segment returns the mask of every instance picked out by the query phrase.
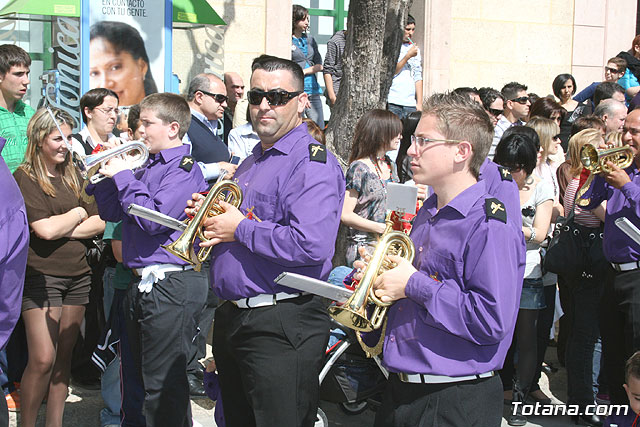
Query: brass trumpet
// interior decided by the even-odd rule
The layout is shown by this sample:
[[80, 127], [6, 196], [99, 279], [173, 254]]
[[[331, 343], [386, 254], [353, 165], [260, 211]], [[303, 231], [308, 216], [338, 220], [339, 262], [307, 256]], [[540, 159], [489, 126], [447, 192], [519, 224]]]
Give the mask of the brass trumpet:
[[[392, 230], [391, 212], [388, 212], [386, 220], [386, 228], [379, 240], [370, 261], [364, 271], [363, 277], [351, 297], [340, 306], [329, 306], [329, 314], [338, 322], [352, 329], [362, 332], [369, 332], [380, 328], [385, 320], [388, 307], [392, 304], [383, 302], [375, 296], [373, 285], [378, 276], [386, 271], [396, 267], [396, 264], [385, 258], [389, 255], [396, 255], [412, 262], [415, 255], [415, 248], [413, 242], [406, 233]], [[375, 306], [372, 314], [369, 318], [366, 311], [369, 303]]]
[[97, 171], [112, 158], [120, 156], [129, 155], [131, 164], [131, 170], [141, 167], [147, 161], [149, 154], [148, 149], [144, 143], [140, 141], [131, 141], [120, 145], [85, 157], [76, 162], [84, 179], [88, 179], [91, 184], [96, 184], [107, 177]]
[[218, 215], [224, 212], [218, 201], [223, 200], [239, 209], [243, 198], [241, 189], [235, 182], [228, 180], [223, 180], [217, 182], [210, 190], [196, 214], [189, 222], [186, 228], [176, 241], [168, 245], [161, 246], [170, 253], [191, 264], [195, 265], [194, 270], [199, 271], [202, 263], [206, 260], [210, 253], [212, 247], [201, 248], [196, 255], [194, 248], [195, 240], [197, 238], [204, 242], [209, 241], [204, 235], [204, 222], [207, 218]]
[[606, 149], [597, 150], [592, 144], [585, 144], [581, 150], [580, 157], [582, 165], [591, 172], [591, 174], [581, 188], [578, 190], [575, 203], [579, 206], [587, 206], [591, 199], [583, 199], [582, 197], [591, 185], [595, 175], [604, 172], [611, 172], [611, 168], [607, 167], [607, 162], [611, 162], [622, 169], [629, 167], [633, 161], [633, 153], [631, 149], [628, 145]]

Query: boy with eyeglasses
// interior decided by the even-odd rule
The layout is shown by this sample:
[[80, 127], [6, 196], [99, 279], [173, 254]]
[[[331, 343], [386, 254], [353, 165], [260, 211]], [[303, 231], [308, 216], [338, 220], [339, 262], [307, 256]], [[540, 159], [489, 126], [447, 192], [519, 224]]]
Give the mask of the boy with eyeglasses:
[[506, 129], [515, 125], [524, 125], [529, 112], [531, 103], [527, 93], [527, 86], [516, 82], [510, 82], [500, 90], [504, 98], [504, 107], [503, 112], [495, 126], [493, 140], [488, 155], [490, 159], [493, 159], [496, 147]]
[[[408, 152], [415, 182], [429, 186], [434, 191], [416, 215], [410, 237], [416, 248], [414, 262], [392, 255], [387, 257], [398, 266], [380, 275], [374, 283], [375, 296], [390, 304], [384, 338], [383, 364], [390, 372], [388, 385], [376, 415], [375, 427], [431, 425], [455, 426], [470, 425], [498, 426], [502, 416], [502, 383], [495, 371], [501, 368], [511, 341], [517, 315], [520, 290], [524, 272], [525, 250], [520, 222], [508, 218], [512, 210], [506, 208], [504, 202], [488, 192], [488, 182], [478, 177], [490, 145], [492, 133], [490, 120], [481, 106], [453, 95], [435, 94], [425, 102], [422, 115]], [[358, 261], [354, 266], [364, 268], [364, 263]]]
[[303, 90], [303, 70], [293, 61], [264, 55], [254, 59], [248, 97], [251, 122], [261, 141], [237, 169], [235, 178], [243, 192], [243, 201], [239, 209], [222, 202], [225, 212], [205, 221], [205, 235], [213, 246], [210, 274], [212, 285], [219, 298], [226, 301], [216, 309], [213, 345], [224, 404], [226, 426], [254, 426], [311, 427], [315, 423], [319, 393], [318, 377], [329, 333], [329, 320], [323, 298], [274, 284], [274, 279], [285, 270], [324, 280], [329, 276], [345, 190], [344, 176], [336, 158], [311, 137], [302, 116], [308, 96]]

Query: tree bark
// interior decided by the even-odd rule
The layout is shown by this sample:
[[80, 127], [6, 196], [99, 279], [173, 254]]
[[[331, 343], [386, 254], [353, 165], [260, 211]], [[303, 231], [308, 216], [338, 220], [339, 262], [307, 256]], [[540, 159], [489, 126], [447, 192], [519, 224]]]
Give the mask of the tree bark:
[[[355, 127], [358, 120], [366, 111], [376, 108], [386, 108], [386, 102], [402, 42], [405, 20], [412, 0], [351, 0], [349, 9], [343, 67], [343, 76], [335, 105], [325, 133], [328, 147], [336, 156], [345, 170], [348, 166], [348, 161]], [[346, 236], [342, 225], [336, 244], [336, 252], [333, 260], [335, 265], [345, 265]]]

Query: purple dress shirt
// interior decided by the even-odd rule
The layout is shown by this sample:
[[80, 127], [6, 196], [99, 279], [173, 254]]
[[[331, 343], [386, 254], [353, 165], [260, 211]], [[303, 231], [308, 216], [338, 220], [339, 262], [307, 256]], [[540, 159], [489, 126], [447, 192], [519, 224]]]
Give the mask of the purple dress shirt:
[[311, 160], [310, 145], [317, 143], [308, 133], [306, 124], [302, 124], [289, 132], [263, 153], [261, 144], [256, 145], [248, 158], [244, 160], [237, 170], [235, 176], [243, 192], [242, 213], [250, 211], [262, 221], [247, 219], [241, 221], [235, 232], [235, 242], [217, 244], [213, 249], [210, 274], [216, 294], [222, 299], [235, 300], [251, 297], [261, 294], [274, 294], [280, 292], [295, 293], [300, 291], [276, 285], [272, 282], [279, 274], [286, 271], [326, 280], [329, 275], [345, 192], [345, 182], [343, 173], [335, 157], [327, 151], [326, 162]]
[[151, 154], [145, 167], [134, 172], [127, 170], [119, 172], [110, 179], [106, 179], [95, 185], [87, 185], [86, 193], [95, 196], [101, 218], [113, 222], [122, 221], [123, 249], [123, 264], [130, 268], [142, 268], [149, 265], [166, 263], [186, 265], [186, 262], [171, 254], [160, 246], [174, 242], [182, 233], [156, 223], [125, 213], [130, 203], [134, 203], [165, 214], [180, 220], [185, 219], [186, 200], [190, 199], [192, 193], [204, 191], [208, 188], [200, 169], [191, 157], [190, 167], [180, 167], [183, 157], [189, 155], [189, 145], [180, 146], [163, 150], [155, 155]]
[[428, 198], [416, 217], [411, 235], [416, 247], [416, 256], [413, 263], [417, 270], [409, 279], [405, 291], [407, 297], [394, 303], [389, 310], [384, 346], [384, 364], [393, 372], [417, 373], [453, 376], [463, 376], [483, 373], [501, 368], [512, 338], [518, 310], [525, 263], [525, 249], [522, 243], [521, 228], [488, 216], [485, 207], [485, 200], [492, 197], [487, 194], [485, 181], [479, 181], [458, 195], [447, 205], [437, 211], [437, 194]]
[[[503, 202], [506, 208], [508, 222], [516, 227], [521, 229], [522, 225], [522, 220], [520, 204], [519, 191], [516, 183], [506, 169], [499, 166], [487, 157], [480, 168], [479, 179], [485, 181], [486, 189], [487, 193]], [[524, 243], [524, 235], [523, 237], [523, 245]]]
[[[0, 349], [4, 348], [14, 328], [21, 310], [22, 297], [23, 291], [29, 241], [29, 228], [24, 201], [18, 186], [1, 155], [0, 157], [0, 184], [3, 201], [0, 205], [0, 296]], [[0, 138], [0, 153], [6, 142], [5, 138]]]
[[602, 201], [607, 200], [604, 228], [603, 248], [606, 259], [614, 263], [624, 263], [640, 261], [640, 246], [617, 227], [614, 222], [618, 217], [627, 217], [635, 226], [640, 228], [640, 172], [635, 162], [625, 170], [630, 177], [631, 182], [627, 183], [619, 190], [607, 183], [602, 176], [596, 176], [591, 186], [582, 197], [586, 199], [591, 199], [587, 209], [595, 209]]

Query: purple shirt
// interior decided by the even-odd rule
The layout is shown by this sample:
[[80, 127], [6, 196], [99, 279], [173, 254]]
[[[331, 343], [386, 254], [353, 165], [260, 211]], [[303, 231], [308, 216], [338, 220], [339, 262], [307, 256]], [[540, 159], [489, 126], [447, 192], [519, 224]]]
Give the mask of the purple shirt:
[[[29, 229], [24, 201], [18, 186], [2, 156], [0, 154], [0, 186], [2, 190], [2, 197], [3, 201], [0, 205], [0, 296], [0, 349], [4, 348], [14, 328], [21, 310], [22, 297], [26, 267], [29, 239]], [[0, 153], [7, 141], [0, 137]]]
[[416, 247], [416, 256], [413, 264], [419, 270], [410, 277], [405, 290], [407, 297], [394, 303], [389, 310], [384, 347], [384, 364], [393, 372], [417, 373], [453, 376], [463, 376], [483, 373], [501, 368], [512, 338], [518, 310], [525, 263], [525, 253], [520, 229], [487, 214], [484, 201], [492, 197], [487, 194], [485, 181], [479, 181], [458, 195], [447, 205], [437, 211], [437, 194], [428, 198], [416, 217], [411, 235]]
[[[487, 157], [480, 168], [479, 179], [485, 181], [486, 189], [487, 193], [503, 202], [506, 208], [508, 222], [521, 229], [522, 225], [522, 220], [518, 187], [508, 170], [496, 164]], [[524, 235], [523, 237], [523, 245], [524, 243]]]
[[345, 182], [343, 173], [335, 157], [327, 151], [326, 163], [310, 159], [310, 144], [317, 143], [308, 133], [306, 124], [302, 124], [289, 132], [263, 153], [261, 144], [256, 145], [248, 158], [244, 160], [234, 175], [243, 192], [242, 212], [246, 214], [249, 209], [262, 221], [247, 219], [241, 221], [235, 233], [235, 242], [217, 244], [212, 251], [211, 277], [215, 292], [221, 299], [234, 300], [265, 294], [274, 294], [280, 292], [295, 293], [300, 291], [276, 285], [272, 282], [279, 274], [286, 271], [326, 280], [331, 269], [331, 261], [338, 229], [345, 191]]
[[607, 183], [602, 176], [596, 176], [591, 186], [582, 197], [586, 199], [591, 199], [587, 209], [595, 209], [602, 201], [607, 200], [606, 213], [604, 227], [603, 250], [607, 260], [614, 263], [624, 263], [640, 261], [640, 247], [629, 237], [615, 225], [614, 221], [620, 217], [627, 217], [636, 227], [640, 228], [640, 172], [635, 162], [625, 170], [629, 174], [631, 182], [627, 183], [619, 190]]
[[166, 263], [186, 265], [186, 262], [171, 254], [160, 246], [174, 242], [182, 233], [156, 223], [125, 213], [131, 202], [182, 220], [186, 218], [184, 211], [186, 200], [190, 199], [192, 193], [206, 190], [207, 186], [200, 169], [192, 158], [189, 167], [180, 167], [183, 157], [189, 155], [189, 145], [180, 146], [163, 150], [155, 155], [151, 154], [145, 167], [134, 172], [127, 170], [119, 172], [110, 179], [106, 179], [95, 185], [89, 185], [86, 190], [87, 194], [95, 196], [101, 218], [107, 221], [116, 222], [122, 220], [123, 264], [130, 268], [142, 268], [149, 265]]

